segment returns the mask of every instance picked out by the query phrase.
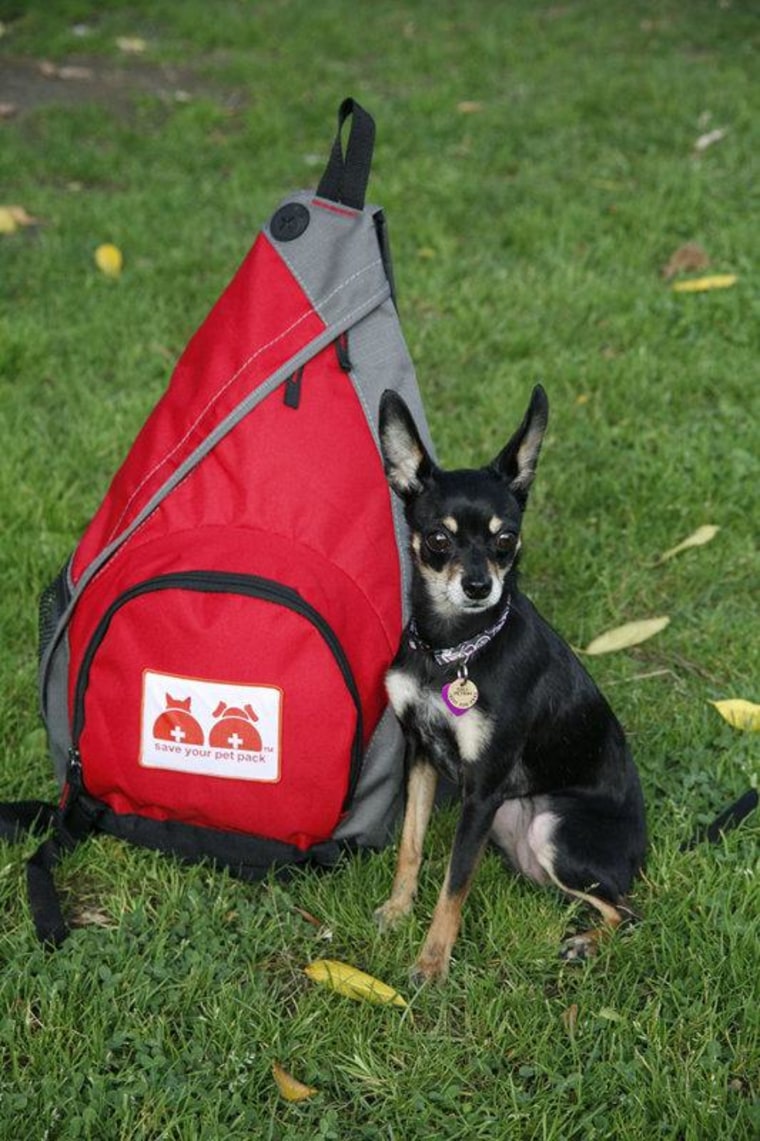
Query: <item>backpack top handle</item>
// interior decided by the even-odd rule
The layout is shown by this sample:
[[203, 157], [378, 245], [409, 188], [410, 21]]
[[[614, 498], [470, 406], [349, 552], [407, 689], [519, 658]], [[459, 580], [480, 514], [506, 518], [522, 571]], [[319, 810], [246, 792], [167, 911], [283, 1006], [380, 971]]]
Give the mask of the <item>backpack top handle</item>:
[[[342, 102], [338, 111], [338, 128], [327, 164], [317, 189], [318, 197], [361, 211], [364, 207], [365, 196], [370, 172], [375, 136], [375, 124], [373, 118], [350, 96]], [[343, 126], [350, 115], [351, 126], [344, 156], [341, 137]]]

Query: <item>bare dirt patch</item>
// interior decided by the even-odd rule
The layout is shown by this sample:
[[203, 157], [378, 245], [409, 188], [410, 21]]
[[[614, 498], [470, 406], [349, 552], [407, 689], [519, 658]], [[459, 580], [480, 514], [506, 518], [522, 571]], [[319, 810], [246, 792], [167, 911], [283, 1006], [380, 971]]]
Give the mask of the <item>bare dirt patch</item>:
[[90, 104], [102, 105], [122, 115], [129, 112], [137, 95], [144, 94], [155, 96], [168, 105], [190, 101], [199, 96], [212, 98], [231, 111], [239, 109], [244, 101], [242, 92], [219, 87], [200, 76], [191, 67], [149, 63], [143, 60], [130, 60], [128, 65], [107, 60], [78, 56], [54, 64], [48, 61], [24, 57], [2, 56], [0, 60], [0, 105], [6, 118], [23, 115], [45, 106], [80, 106]]

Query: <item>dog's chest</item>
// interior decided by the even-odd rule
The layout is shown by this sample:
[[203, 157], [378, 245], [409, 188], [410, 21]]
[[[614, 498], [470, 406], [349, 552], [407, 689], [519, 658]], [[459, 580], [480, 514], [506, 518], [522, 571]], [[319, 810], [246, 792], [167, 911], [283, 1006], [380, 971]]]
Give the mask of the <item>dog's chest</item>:
[[457, 778], [463, 764], [476, 762], [482, 755], [491, 737], [491, 724], [486, 714], [475, 706], [458, 717], [448, 709], [443, 700], [440, 690], [423, 682], [412, 673], [392, 668], [386, 679], [386, 688], [390, 702], [399, 720], [418, 736], [430, 762], [447, 776]]

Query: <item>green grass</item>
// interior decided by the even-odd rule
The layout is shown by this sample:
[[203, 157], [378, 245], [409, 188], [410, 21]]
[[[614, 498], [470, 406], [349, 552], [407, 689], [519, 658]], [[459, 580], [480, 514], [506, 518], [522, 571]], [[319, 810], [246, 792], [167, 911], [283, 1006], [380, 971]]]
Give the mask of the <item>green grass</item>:
[[[0, 124], [0, 203], [22, 203], [43, 225], [0, 238], [0, 574], [0, 769], [5, 797], [54, 795], [35, 704], [35, 598], [68, 554], [166, 380], [172, 363], [230, 277], [261, 223], [287, 188], [316, 182], [341, 98], [353, 93], [379, 122], [371, 195], [389, 214], [402, 318], [441, 458], [449, 464], [480, 462], [501, 447], [540, 378], [552, 401], [552, 421], [527, 525], [526, 589], [575, 646], [619, 621], [668, 613], [669, 629], [635, 650], [591, 663], [631, 735], [644, 781], [653, 840], [649, 867], [634, 896], [644, 921], [585, 967], [562, 966], [555, 950], [575, 911], [505, 874], [489, 855], [475, 884], [447, 987], [412, 993], [405, 979], [442, 878], [455, 815], [445, 810], [433, 824], [417, 914], [399, 933], [381, 939], [371, 920], [392, 879], [393, 850], [349, 863], [333, 874], [256, 887], [102, 839], [72, 854], [59, 876], [74, 909], [106, 922], [82, 927], [55, 957], [36, 948], [24, 897], [23, 849], [1, 849], [0, 1138], [283, 1139], [541, 1138], [742, 1139], [759, 1134], [757, 819], [713, 847], [679, 853], [680, 841], [757, 779], [757, 739], [723, 724], [708, 700], [734, 695], [758, 700], [757, 519], [759, 389], [757, 368], [758, 20], [744, 3], [472, 3], [201, 2], [0, 0], [0, 71], [21, 59], [75, 60], [95, 69], [89, 102], [60, 80], [60, 104], [37, 103]], [[311, 986], [300, 967], [322, 955], [349, 960], [401, 989], [411, 1000], [408, 1012], [355, 1004]], [[739, 274], [734, 289], [698, 295], [673, 295], [658, 270], [685, 240], [701, 242], [717, 271]], [[269, 1072], [274, 1059], [320, 1092], [301, 1107], [279, 1100]], [[722, 526], [713, 544], [654, 568], [655, 557], [707, 521]], [[99, 276], [91, 254], [105, 240], [124, 249], [125, 271], [116, 283]], [[142, 36], [149, 45], [139, 60], [119, 53], [116, 36]], [[724, 139], [695, 158], [694, 140], [712, 127], [728, 128]], [[294, 908], [315, 913], [333, 934], [325, 943]], [[101, 77], [117, 68], [136, 78], [133, 93]]]

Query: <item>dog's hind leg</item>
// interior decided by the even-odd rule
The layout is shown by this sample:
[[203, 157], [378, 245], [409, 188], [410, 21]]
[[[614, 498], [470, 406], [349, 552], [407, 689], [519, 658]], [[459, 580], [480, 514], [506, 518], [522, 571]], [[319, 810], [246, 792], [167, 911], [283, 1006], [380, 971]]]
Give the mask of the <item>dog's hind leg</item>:
[[527, 839], [535, 859], [545, 873], [548, 880], [564, 894], [589, 906], [599, 913], [601, 920], [600, 924], [570, 937], [563, 942], [560, 949], [560, 957], [567, 961], [581, 961], [593, 956], [597, 951], [600, 943], [632, 915], [621, 901], [614, 904], [592, 889], [586, 890], [569, 886], [559, 875], [557, 869], [558, 859], [555, 843], [557, 818], [548, 812], [534, 817], [528, 830]]
[[417, 888], [424, 841], [434, 801], [438, 777], [434, 769], [427, 761], [417, 760], [411, 767], [408, 780], [406, 808], [393, 886], [389, 899], [375, 911], [375, 919], [381, 931], [389, 930], [411, 911]]
[[438, 899], [428, 933], [412, 972], [412, 979], [419, 984], [434, 980], [445, 980], [448, 974], [451, 952], [460, 929], [462, 909], [487, 840], [498, 802], [465, 798], [457, 828], [445, 880]]
[[601, 915], [601, 923], [567, 938], [561, 944], [559, 954], [562, 959], [569, 962], [584, 961], [597, 953], [600, 943], [633, 915], [621, 901], [614, 905], [601, 897], [592, 893], [570, 888], [564, 884], [554, 875], [550, 875], [552, 882], [564, 893], [594, 908]]

